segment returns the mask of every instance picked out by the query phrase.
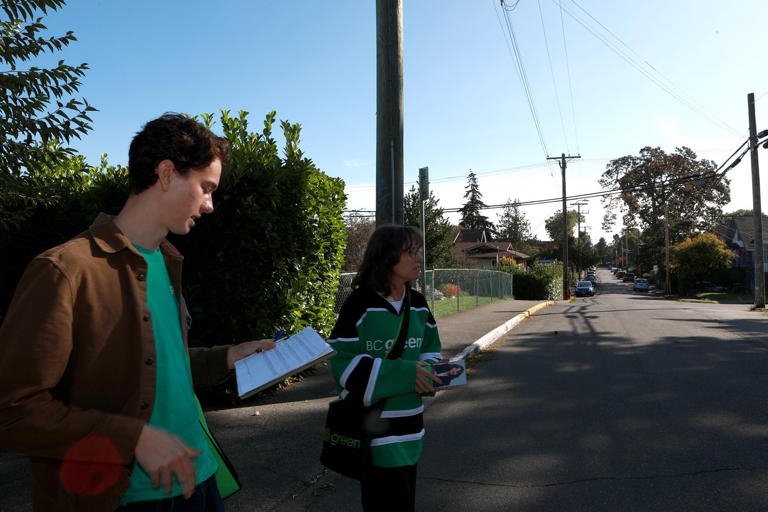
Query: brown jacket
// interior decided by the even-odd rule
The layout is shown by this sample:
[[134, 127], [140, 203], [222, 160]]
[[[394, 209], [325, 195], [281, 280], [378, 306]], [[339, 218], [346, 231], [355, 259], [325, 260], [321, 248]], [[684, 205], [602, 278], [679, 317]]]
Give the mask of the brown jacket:
[[[155, 393], [155, 345], [146, 292], [146, 262], [108, 216], [101, 213], [89, 230], [35, 258], [26, 269], [0, 329], [0, 446], [30, 455], [34, 510], [114, 510], [128, 485], [136, 445], [142, 427], [150, 420]], [[208, 385], [223, 381], [228, 375], [225, 347], [189, 350], [195, 385]], [[166, 240], [160, 246], [179, 304], [183, 341], [187, 344], [187, 311], [181, 292], [182, 255]]]

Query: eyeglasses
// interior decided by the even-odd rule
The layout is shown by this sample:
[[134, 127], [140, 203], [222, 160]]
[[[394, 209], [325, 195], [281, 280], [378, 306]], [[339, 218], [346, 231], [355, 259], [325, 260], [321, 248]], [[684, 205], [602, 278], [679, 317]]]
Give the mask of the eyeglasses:
[[421, 256], [421, 247], [412, 247], [408, 249], [404, 249], [403, 252], [408, 253], [410, 257], [415, 258], [417, 258]]

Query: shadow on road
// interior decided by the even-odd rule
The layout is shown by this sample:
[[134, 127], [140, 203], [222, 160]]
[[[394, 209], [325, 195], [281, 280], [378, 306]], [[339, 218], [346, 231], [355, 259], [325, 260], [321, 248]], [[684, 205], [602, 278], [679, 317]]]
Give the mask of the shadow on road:
[[442, 504], [419, 510], [441, 510], [453, 502], [445, 496], [447, 492], [474, 511], [533, 510], [681, 510], [765, 510], [768, 505], [768, 466], [765, 447], [768, 435], [765, 395], [768, 388], [768, 350], [761, 345], [726, 341], [717, 332], [731, 326], [714, 323], [712, 336], [667, 336], [649, 343], [618, 336], [595, 328], [595, 310], [576, 304], [565, 308], [565, 323], [554, 320], [548, 332], [516, 334], [513, 342], [495, 351], [488, 361], [474, 366], [471, 386], [440, 398], [427, 414], [428, 433], [420, 477], [421, 502]]

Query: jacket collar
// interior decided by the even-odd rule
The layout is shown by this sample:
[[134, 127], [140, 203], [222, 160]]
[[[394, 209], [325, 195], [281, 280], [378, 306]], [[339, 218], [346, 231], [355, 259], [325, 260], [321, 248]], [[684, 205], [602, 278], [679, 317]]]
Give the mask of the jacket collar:
[[[100, 213], [89, 228], [90, 234], [98, 247], [104, 252], [108, 254], [113, 254], [125, 249], [138, 254], [132, 243], [120, 230], [114, 222], [114, 216], [103, 213]], [[167, 257], [171, 259], [180, 261], [184, 258], [171, 243], [164, 239], [160, 245], [161, 252]]]

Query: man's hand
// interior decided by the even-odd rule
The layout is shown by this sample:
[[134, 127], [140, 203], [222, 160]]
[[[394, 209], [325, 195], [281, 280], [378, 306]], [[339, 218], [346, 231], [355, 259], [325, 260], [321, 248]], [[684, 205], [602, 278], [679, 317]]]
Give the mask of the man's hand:
[[227, 365], [229, 369], [234, 369], [234, 363], [239, 360], [244, 358], [256, 352], [264, 351], [273, 349], [276, 345], [274, 341], [266, 339], [261, 339], [242, 343], [230, 346], [227, 353]]
[[417, 393], [430, 393], [435, 391], [435, 390], [430, 381], [440, 384], [441, 380], [426, 369], [427, 363], [422, 361], [417, 362], [417, 367], [415, 379], [415, 386], [414, 388]]
[[135, 457], [140, 466], [150, 475], [152, 488], [162, 485], [166, 495], [171, 494], [173, 477], [179, 481], [184, 496], [187, 500], [193, 493], [196, 485], [196, 477], [193, 459], [202, 452], [190, 448], [177, 437], [163, 430], [145, 425], [141, 431], [135, 451]]

